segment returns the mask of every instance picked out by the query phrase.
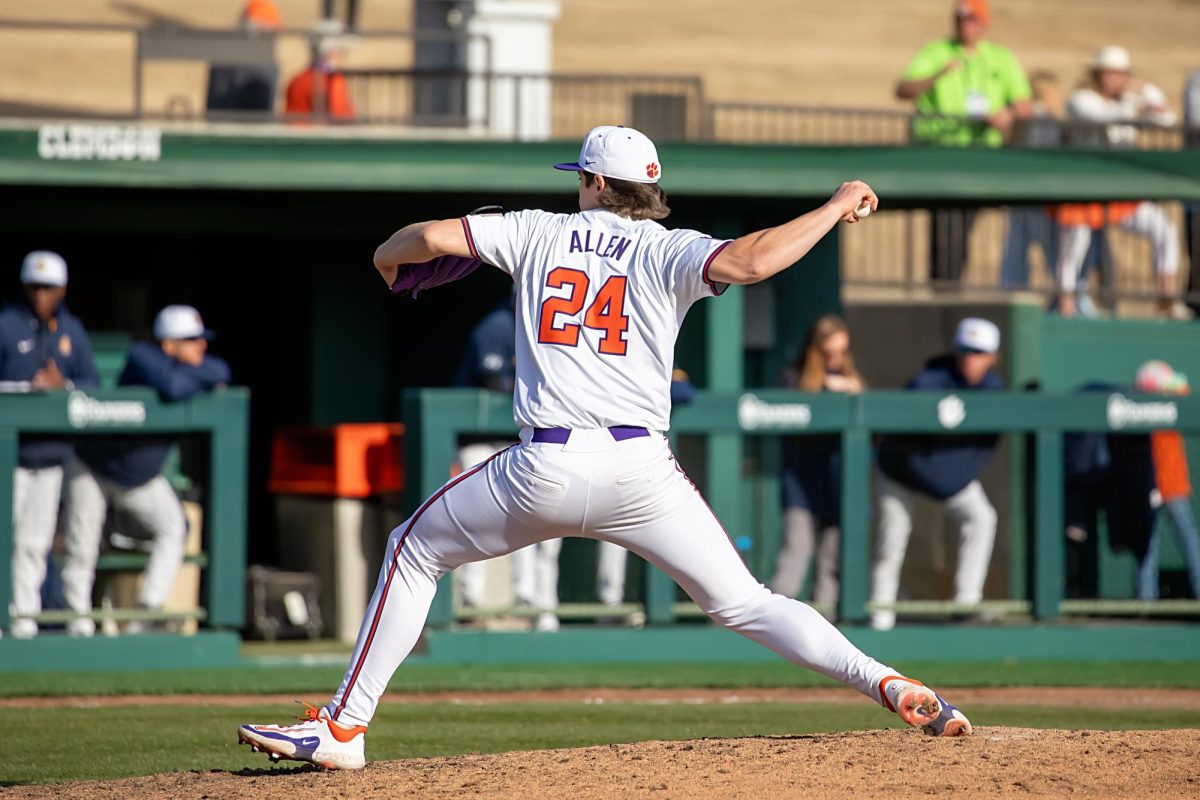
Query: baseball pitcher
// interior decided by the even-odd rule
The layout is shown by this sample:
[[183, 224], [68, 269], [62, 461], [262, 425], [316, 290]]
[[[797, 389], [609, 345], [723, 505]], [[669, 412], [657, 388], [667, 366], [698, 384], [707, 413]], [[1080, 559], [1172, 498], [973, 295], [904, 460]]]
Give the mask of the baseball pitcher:
[[677, 462], [666, 440], [673, 349], [680, 326], [695, 301], [721, 295], [729, 285], [761, 282], [794, 264], [841, 221], [853, 223], [879, 200], [863, 181], [844, 182], [825, 205], [780, 226], [724, 242], [691, 230], [668, 230], [657, 222], [669, 213], [659, 182], [664, 169], [649, 138], [632, 128], [602, 126], [589, 131], [577, 162], [554, 166], [578, 173], [578, 214], [555, 214], [537, 210], [416, 223], [393, 234], [375, 253], [375, 266], [390, 286], [412, 265], [440, 258], [473, 258], [510, 274], [516, 286], [517, 342], [514, 417], [521, 430], [520, 442], [449, 481], [390, 535], [383, 566], [346, 674], [329, 703], [295, 726], [242, 725], [238, 738], [272, 757], [305, 761], [331, 768], [362, 768], [365, 734], [390, 678], [418, 640], [441, 575], [465, 563], [495, 557], [552, 537], [579, 536], [612, 542], [636, 553], [669, 574], [710, 618], [802, 666], [836, 679], [934, 735], [961, 735], [972, 730], [965, 716], [930, 690], [860, 652], [813, 608], [769, 591], [747, 570], [722, 526]]

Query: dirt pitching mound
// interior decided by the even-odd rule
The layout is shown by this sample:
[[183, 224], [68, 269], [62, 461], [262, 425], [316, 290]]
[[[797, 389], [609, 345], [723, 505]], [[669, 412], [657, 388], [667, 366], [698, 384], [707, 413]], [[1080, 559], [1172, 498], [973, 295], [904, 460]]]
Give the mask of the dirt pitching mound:
[[267, 767], [236, 772], [189, 772], [107, 782], [8, 788], [4, 797], [45, 800], [67, 797], [88, 800], [261, 800], [265, 797], [389, 798], [570, 798], [576, 800], [595, 798], [803, 798], [810, 800], [856, 796], [895, 798], [1028, 795], [1124, 798], [1200, 797], [1200, 775], [1195, 758], [1200, 749], [1200, 731], [1068, 731], [994, 727], [977, 729], [973, 738], [932, 739], [915, 730], [625, 744], [583, 748], [371, 763], [362, 772], [323, 772], [308, 768]]

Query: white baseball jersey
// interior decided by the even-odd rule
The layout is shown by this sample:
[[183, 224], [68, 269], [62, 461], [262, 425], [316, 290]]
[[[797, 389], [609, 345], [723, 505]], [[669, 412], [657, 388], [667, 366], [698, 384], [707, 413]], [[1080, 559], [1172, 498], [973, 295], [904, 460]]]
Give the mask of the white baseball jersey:
[[521, 427], [590, 429], [627, 424], [663, 432], [669, 427], [670, 405], [669, 393], [675, 341], [685, 315], [696, 299], [720, 294], [726, 287], [709, 279], [707, 270], [716, 256], [728, 243], [689, 229], [669, 230], [651, 220], [634, 221], [599, 208], [576, 214], [557, 214], [536, 210], [462, 218], [471, 254], [511, 274], [517, 286], [515, 420]]

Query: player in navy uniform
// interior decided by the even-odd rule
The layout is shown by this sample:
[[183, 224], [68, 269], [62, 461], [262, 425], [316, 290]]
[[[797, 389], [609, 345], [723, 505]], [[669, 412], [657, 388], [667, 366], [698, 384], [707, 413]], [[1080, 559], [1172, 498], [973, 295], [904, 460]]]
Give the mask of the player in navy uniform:
[[[8, 305], [0, 311], [0, 388], [10, 391], [50, 391], [97, 386], [100, 380], [84, 325], [64, 305], [68, 276], [66, 261], [59, 254], [48, 251], [35, 251], [26, 255], [21, 273], [25, 301]], [[31, 638], [38, 633], [37, 622], [29, 617], [41, 612], [41, 589], [46, 573], [46, 561], [56, 528], [64, 465], [73, 458], [73, 449], [67, 441], [22, 437], [14, 479], [12, 622], [10, 632], [17, 638]], [[84, 633], [73, 623], [68, 630], [73, 633]]]
[[[79, 545], [68, 552], [63, 569], [64, 596], [69, 607], [80, 614], [90, 612], [95, 569], [106, 512], [110, 506], [122, 509], [151, 537], [150, 556], [136, 600], [143, 609], [160, 610], [167, 598], [185, 550], [186, 518], [174, 489], [161, 473], [174, 440], [167, 436], [125, 436], [79, 445], [79, 457], [67, 470], [66, 528], [68, 537]], [[163, 400], [176, 402], [229, 383], [231, 370], [223, 360], [207, 354], [208, 331], [195, 308], [175, 304], [162, 309], [154, 323], [155, 342], [138, 342], [132, 347], [118, 382], [119, 386], [148, 386], [154, 388]], [[146, 630], [144, 623], [135, 620], [125, 630], [134, 634]]]

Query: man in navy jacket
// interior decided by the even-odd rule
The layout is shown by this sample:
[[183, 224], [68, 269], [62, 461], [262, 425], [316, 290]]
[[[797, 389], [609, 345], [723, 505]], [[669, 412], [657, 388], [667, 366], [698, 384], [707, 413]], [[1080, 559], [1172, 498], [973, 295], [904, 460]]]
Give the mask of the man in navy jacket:
[[[35, 251], [26, 255], [21, 273], [25, 301], [0, 308], [0, 391], [51, 391], [99, 385], [99, 376], [83, 324], [64, 307], [68, 278], [66, 262], [59, 254], [47, 251]], [[18, 464], [14, 476], [13, 508], [12, 603], [14, 617], [10, 631], [16, 638], [31, 638], [39, 632], [33, 617], [41, 611], [41, 591], [46, 572], [47, 558], [56, 528], [64, 464], [74, 457], [70, 443], [49, 438], [22, 436], [18, 452]]]
[[[917, 492], [939, 503], [959, 528], [959, 545], [955, 584], [955, 603], [970, 604], [981, 602], [997, 526], [997, 514], [978, 479], [995, 450], [999, 437], [989, 435], [886, 437], [879, 445], [877, 485], [879, 520], [877, 550], [872, 579], [872, 603], [892, 605], [897, 599], [901, 569], [912, 526], [912, 514]], [[955, 353], [932, 359], [908, 384], [906, 389], [949, 392], [967, 390], [1004, 390], [1004, 381], [993, 371], [1000, 343], [1000, 330], [990, 321], [968, 317], [959, 323], [955, 337]], [[949, 395], [938, 410], [944, 426], [952, 428], [961, 422], [961, 401]], [[872, 612], [871, 625], [878, 630], [889, 630], [895, 625], [895, 611], [879, 610]]]
[[[152, 537], [151, 554], [138, 595], [139, 608], [160, 610], [167, 599], [185, 550], [186, 522], [182, 507], [171, 485], [161, 473], [174, 441], [166, 437], [116, 437], [78, 446], [79, 457], [67, 471], [67, 536], [80, 545], [75, 551], [69, 549], [63, 570], [64, 595], [69, 607], [80, 614], [90, 611], [94, 573], [107, 507], [121, 508]], [[154, 323], [155, 342], [139, 342], [132, 347], [117, 385], [153, 387], [164, 401], [179, 401], [230, 383], [230, 370], [225, 361], [207, 354], [208, 331], [195, 308], [175, 304], [162, 309]], [[143, 626], [131, 625], [129, 630], [138, 630]]]

